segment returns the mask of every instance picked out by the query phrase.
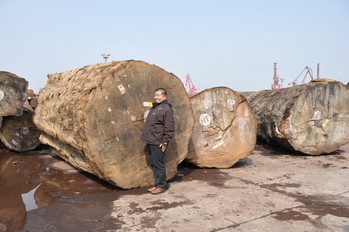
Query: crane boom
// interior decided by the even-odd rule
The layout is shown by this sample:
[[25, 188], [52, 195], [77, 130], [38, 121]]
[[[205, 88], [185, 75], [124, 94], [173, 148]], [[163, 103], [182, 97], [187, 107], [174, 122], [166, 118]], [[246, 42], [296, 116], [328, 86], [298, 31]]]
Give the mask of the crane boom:
[[295, 86], [297, 85], [297, 81], [300, 76], [301, 76], [304, 71], [306, 71], [303, 79], [301, 83], [302, 84], [304, 84], [307, 76], [309, 73], [309, 75], [311, 78], [311, 80], [313, 80], [313, 76], [312, 69], [310, 67], [306, 66], [302, 71], [296, 78], [296, 79], [289, 83], [288, 85], [289, 85], [293, 84], [291, 85]]
[[188, 94], [196, 94], [198, 89], [197, 90], [193, 83], [189, 74], [187, 74], [186, 79], [186, 85], [188, 88]]

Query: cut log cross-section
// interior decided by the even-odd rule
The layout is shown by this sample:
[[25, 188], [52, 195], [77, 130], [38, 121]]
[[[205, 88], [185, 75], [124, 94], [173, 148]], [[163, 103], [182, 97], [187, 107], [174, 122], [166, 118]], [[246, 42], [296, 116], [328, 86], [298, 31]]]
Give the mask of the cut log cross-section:
[[8, 148], [12, 150], [21, 152], [33, 150], [40, 145], [39, 136], [40, 136], [40, 132], [37, 128], [33, 123], [32, 119], [34, 114], [31, 112], [24, 111], [22, 116], [9, 116], [3, 117], [3, 121], [0, 130], [0, 138], [4, 145]]
[[153, 174], [148, 164], [145, 146], [140, 140], [144, 123], [144, 116], [148, 109], [146, 102], [151, 102], [156, 88], [161, 87], [168, 89], [168, 99], [173, 106], [176, 128], [175, 137], [171, 140], [166, 155], [167, 179], [173, 178], [176, 174], [178, 164], [185, 158], [194, 121], [190, 104], [190, 100], [181, 81], [174, 75], [156, 66], [139, 61], [122, 61], [86, 66], [80, 69], [49, 75], [48, 84], [39, 92], [38, 105], [35, 111], [34, 122], [43, 132], [40, 140], [54, 148], [55, 153], [76, 167], [96, 175], [112, 184], [126, 189], [153, 184]]
[[191, 97], [191, 102], [195, 118], [195, 122], [188, 151], [187, 160], [188, 161], [200, 167], [229, 168], [239, 160], [246, 157], [251, 154], [256, 144], [256, 137], [257, 123], [256, 118], [252, 110], [243, 96], [228, 88], [224, 87], [217, 87], [205, 90]]
[[349, 93], [345, 85], [339, 82], [312, 82], [308, 84], [277, 90], [268, 90], [251, 93], [244, 93], [255, 113], [258, 121], [258, 137], [267, 142], [281, 146], [290, 150], [300, 152], [311, 155], [315, 155], [332, 152], [336, 150], [341, 146], [349, 142]]
[[0, 116], [7, 116], [11, 115], [16, 116], [21, 116], [23, 111], [23, 104], [26, 98], [26, 94], [28, 83], [25, 79], [18, 76], [10, 72], [0, 71]]

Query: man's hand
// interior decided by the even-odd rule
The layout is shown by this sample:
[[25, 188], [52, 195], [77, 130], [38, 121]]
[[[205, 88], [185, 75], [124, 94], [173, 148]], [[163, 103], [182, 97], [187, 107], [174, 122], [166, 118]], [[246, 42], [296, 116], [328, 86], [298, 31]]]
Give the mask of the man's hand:
[[167, 147], [166, 145], [162, 144], [161, 144], [158, 146], [162, 148], [162, 152], [166, 152], [165, 151]]

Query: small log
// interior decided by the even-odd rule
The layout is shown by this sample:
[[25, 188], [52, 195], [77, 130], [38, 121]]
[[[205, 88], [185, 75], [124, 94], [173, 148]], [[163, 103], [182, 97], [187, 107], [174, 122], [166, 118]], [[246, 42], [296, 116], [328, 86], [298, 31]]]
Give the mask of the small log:
[[41, 144], [39, 138], [41, 133], [33, 123], [33, 112], [24, 111], [22, 116], [7, 116], [3, 118], [2, 124], [0, 130], [0, 139], [5, 146], [10, 149], [16, 151], [23, 152], [33, 150]]
[[37, 96], [33, 90], [29, 89], [28, 88], [27, 95], [27, 100], [29, 104], [32, 108], [32, 109], [36, 110], [34, 109], [36, 108], [38, 103], [37, 100]]
[[155, 89], [161, 87], [168, 89], [168, 100], [173, 106], [176, 129], [176, 135], [170, 142], [166, 155], [167, 179], [173, 178], [176, 174], [178, 164], [185, 158], [194, 121], [190, 104], [190, 100], [182, 83], [176, 76], [156, 66], [139, 61], [130, 60], [86, 66], [80, 69], [50, 75], [47, 84], [38, 95], [38, 106], [35, 110], [34, 122], [43, 133], [39, 140], [53, 147], [55, 153], [77, 168], [93, 174], [115, 185], [125, 189], [154, 184], [153, 174], [147, 162], [147, 154], [145, 150], [145, 145], [140, 139], [144, 124], [144, 116], [147, 110], [146, 103], [153, 100]]
[[257, 133], [259, 138], [269, 143], [281, 146], [292, 151], [300, 152], [311, 155], [316, 155], [333, 152], [343, 145], [349, 142], [349, 93], [345, 85], [339, 82], [310, 82], [312, 83], [293, 87], [275, 90], [267, 90], [251, 93], [243, 93], [253, 109], [257, 117], [258, 123], [258, 128]]
[[255, 115], [244, 97], [236, 92], [226, 87], [218, 87], [205, 90], [195, 95], [190, 98], [194, 115], [196, 119], [193, 130], [186, 160], [200, 167], [228, 168], [235, 164], [238, 160], [246, 157], [251, 154], [255, 146], [256, 142], [257, 121]]
[[24, 78], [21, 78], [14, 74], [9, 72], [0, 71], [0, 116], [7, 116], [12, 115], [17, 116], [21, 116], [23, 111], [23, 103], [26, 98], [26, 94], [28, 83]]

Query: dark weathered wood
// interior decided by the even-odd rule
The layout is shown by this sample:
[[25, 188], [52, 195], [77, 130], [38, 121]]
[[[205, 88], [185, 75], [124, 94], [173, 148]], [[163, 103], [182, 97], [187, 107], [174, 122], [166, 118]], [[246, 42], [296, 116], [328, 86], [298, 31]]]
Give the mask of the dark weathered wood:
[[140, 140], [144, 124], [144, 115], [149, 108], [145, 107], [143, 103], [153, 101], [155, 89], [162, 86], [168, 90], [168, 100], [172, 103], [176, 125], [176, 133], [168, 148], [166, 155], [167, 179], [173, 178], [176, 174], [178, 164], [185, 158], [194, 121], [190, 104], [190, 100], [182, 83], [176, 76], [156, 66], [139, 61], [121, 61], [87, 66], [80, 69], [50, 75], [47, 85], [39, 92], [38, 105], [35, 111], [34, 122], [44, 133], [40, 138], [42, 142], [51, 146], [58, 155], [76, 167], [96, 175], [109, 182], [122, 188], [130, 188], [153, 185], [153, 174], [147, 162], [147, 156], [144, 144]]
[[255, 113], [258, 121], [258, 138], [266, 141], [274, 145], [278, 145], [293, 151], [300, 152], [311, 155], [315, 155], [332, 152], [336, 150], [341, 146], [349, 142], [349, 93], [345, 85], [339, 82], [313, 82], [304, 85], [276, 90], [268, 90], [252, 93], [244, 93]]
[[200, 167], [228, 168], [235, 164], [238, 160], [246, 157], [251, 154], [255, 146], [256, 142], [257, 121], [255, 115], [244, 97], [236, 92], [226, 87], [218, 87], [205, 90], [191, 97], [191, 102], [195, 118], [195, 122], [188, 151], [187, 160], [192, 163]]
[[24, 111], [22, 116], [7, 116], [3, 118], [2, 124], [0, 130], [0, 138], [4, 145], [8, 148], [12, 150], [21, 152], [33, 150], [41, 144], [39, 140], [40, 132], [34, 124], [32, 120], [33, 116], [33, 112]]
[[23, 107], [23, 103], [26, 98], [26, 94], [28, 83], [24, 78], [21, 78], [14, 74], [9, 72], [0, 71], [0, 116], [7, 116], [11, 115], [18, 116], [22, 115]]

